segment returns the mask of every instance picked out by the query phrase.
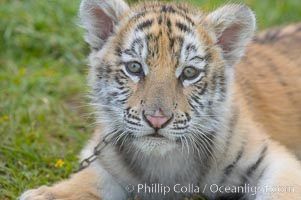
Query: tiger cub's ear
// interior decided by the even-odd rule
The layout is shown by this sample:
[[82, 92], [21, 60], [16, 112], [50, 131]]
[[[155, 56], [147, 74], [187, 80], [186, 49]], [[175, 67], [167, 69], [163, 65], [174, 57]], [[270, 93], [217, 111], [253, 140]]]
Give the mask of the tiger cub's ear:
[[129, 10], [129, 6], [122, 0], [82, 0], [80, 7], [79, 15], [81, 20], [81, 25], [86, 31], [85, 40], [90, 45], [92, 49], [97, 50], [101, 49], [101, 48], [104, 43], [113, 32], [114, 28], [118, 23], [122, 14], [128, 10]]
[[250, 10], [247, 6], [238, 4], [229, 4], [231, 5], [226, 5], [214, 11], [205, 18], [207, 22], [213, 29], [217, 38], [217, 43], [222, 49], [224, 58], [226, 59], [228, 65], [232, 66], [236, 64], [244, 53], [246, 47], [248, 43], [252, 38], [254, 34], [256, 27], [256, 22], [254, 13]]

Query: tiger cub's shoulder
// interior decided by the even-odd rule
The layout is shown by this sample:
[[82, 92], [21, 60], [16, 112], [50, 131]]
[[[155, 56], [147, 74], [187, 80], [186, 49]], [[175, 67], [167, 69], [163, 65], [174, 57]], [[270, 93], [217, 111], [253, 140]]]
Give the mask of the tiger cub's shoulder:
[[241, 63], [236, 66], [236, 84], [239, 91], [237, 92], [242, 100], [244, 99], [246, 109], [252, 113], [255, 120], [262, 124], [267, 131], [272, 137], [296, 152], [301, 157], [301, 91], [301, 22], [296, 24], [269, 29], [258, 34], [250, 45], [246, 54]]

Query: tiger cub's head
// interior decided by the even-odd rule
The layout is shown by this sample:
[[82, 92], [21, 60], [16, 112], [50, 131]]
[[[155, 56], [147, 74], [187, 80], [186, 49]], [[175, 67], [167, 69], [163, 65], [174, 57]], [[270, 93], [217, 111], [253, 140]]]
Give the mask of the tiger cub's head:
[[255, 27], [255, 16], [248, 7], [241, 5], [227, 5], [209, 14], [203, 14], [196, 10], [185, 5], [170, 3], [143, 3], [131, 8], [123, 0], [83, 0], [80, 9], [80, 15], [83, 27], [86, 31], [85, 39], [91, 47], [89, 80], [93, 91], [93, 102], [98, 112], [97, 120], [109, 131], [113, 131], [117, 143], [122, 145], [126, 140], [126, 144], [146, 152], [152, 152], [158, 150], [162, 153], [181, 148], [182, 145], [190, 147], [201, 148], [211, 143], [218, 135], [218, 129], [221, 127], [229, 106], [230, 88], [233, 73], [233, 67], [243, 54], [247, 44], [252, 37]]

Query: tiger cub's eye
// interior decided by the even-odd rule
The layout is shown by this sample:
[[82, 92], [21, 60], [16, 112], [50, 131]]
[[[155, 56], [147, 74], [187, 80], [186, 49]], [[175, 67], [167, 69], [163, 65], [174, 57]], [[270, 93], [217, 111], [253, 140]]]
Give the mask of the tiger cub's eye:
[[141, 64], [137, 62], [130, 62], [125, 65], [126, 66], [126, 70], [129, 71], [127, 72], [133, 75], [136, 75], [137, 76], [142, 74], [143, 72], [143, 70]]
[[184, 69], [182, 73], [182, 78], [185, 80], [190, 80], [196, 78], [199, 74], [201, 72], [194, 67], [188, 67], [184, 68]]

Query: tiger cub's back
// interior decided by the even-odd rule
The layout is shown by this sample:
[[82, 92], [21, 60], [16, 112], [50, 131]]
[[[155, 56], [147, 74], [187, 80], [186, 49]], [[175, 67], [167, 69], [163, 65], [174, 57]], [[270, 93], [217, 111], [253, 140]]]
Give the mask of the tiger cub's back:
[[245, 57], [240, 64], [236, 66], [236, 92], [238, 98], [243, 100], [245, 108], [249, 111], [256, 121], [258, 121], [271, 136], [297, 153], [301, 159], [301, 23], [290, 26], [269, 30], [258, 35], [249, 47]]

